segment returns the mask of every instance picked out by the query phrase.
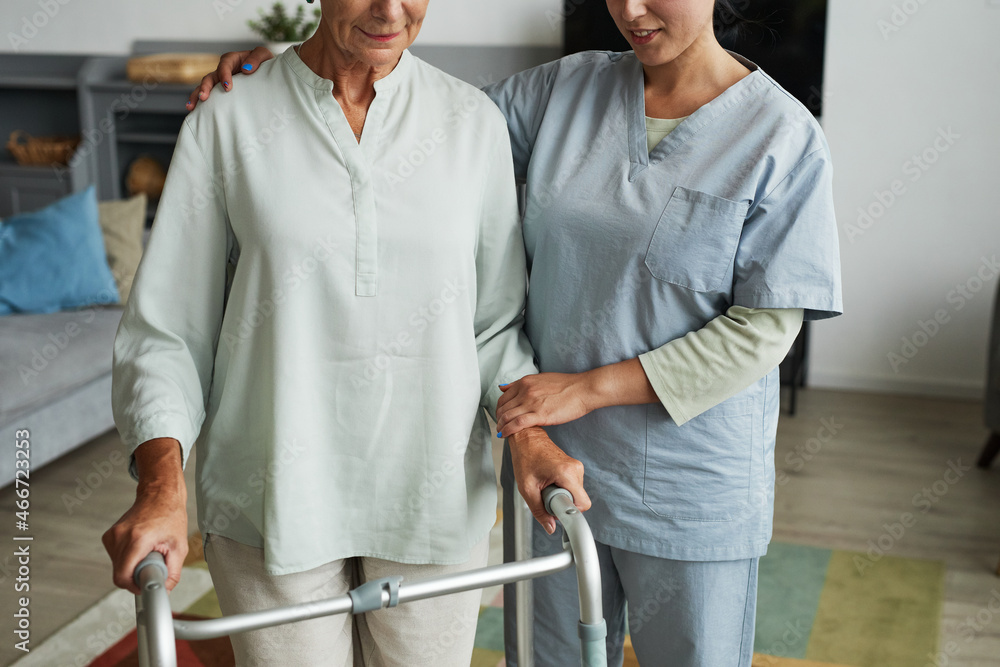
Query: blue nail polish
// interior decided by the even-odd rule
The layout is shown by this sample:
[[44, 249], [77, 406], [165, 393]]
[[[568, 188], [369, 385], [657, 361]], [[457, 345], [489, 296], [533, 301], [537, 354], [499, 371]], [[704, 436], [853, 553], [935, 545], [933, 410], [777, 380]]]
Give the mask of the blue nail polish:
[[505, 383], [507, 384], [502, 384], [498, 386], [503, 387], [509, 386], [509, 383]]
[[252, 70], [253, 67], [252, 64], [246, 63], [248, 64], [244, 64], [242, 67], [243, 70], [248, 71]]
[[502, 438], [502, 434], [499, 430], [497, 433], [497, 437], [498, 439]]
[[224, 87], [228, 87], [227, 88], [230, 86], [230, 82], [228, 81], [224, 81], [226, 82], [223, 82]]

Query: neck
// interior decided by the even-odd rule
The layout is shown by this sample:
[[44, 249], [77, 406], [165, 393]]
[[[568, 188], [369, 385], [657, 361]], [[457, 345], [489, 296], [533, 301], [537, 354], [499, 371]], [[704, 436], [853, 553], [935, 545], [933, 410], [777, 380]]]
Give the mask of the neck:
[[334, 84], [334, 96], [344, 102], [366, 106], [374, 97], [374, 82], [387, 76], [395, 67], [398, 61], [386, 66], [375, 66], [365, 63], [346, 52], [337, 45], [327, 26], [322, 21], [316, 33], [302, 44], [298, 51], [299, 56], [307, 66], [322, 78], [332, 80]]
[[726, 52], [718, 42], [711, 31], [704, 33], [673, 59], [660, 65], [643, 65], [645, 90], [647, 95], [670, 97], [685, 96], [700, 90], [724, 90], [750, 72]]

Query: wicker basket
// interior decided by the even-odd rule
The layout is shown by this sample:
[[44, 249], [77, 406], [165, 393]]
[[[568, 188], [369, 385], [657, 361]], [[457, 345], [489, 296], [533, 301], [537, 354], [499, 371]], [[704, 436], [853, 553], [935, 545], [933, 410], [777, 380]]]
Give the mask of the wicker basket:
[[47, 166], [52, 165], [66, 165], [80, 142], [80, 137], [53, 136], [41, 137], [33, 137], [22, 130], [15, 130], [10, 135], [7, 147], [19, 165]]
[[143, 82], [174, 83], [188, 85], [198, 84], [206, 74], [216, 71], [220, 55], [212, 53], [163, 53], [130, 58], [127, 63], [126, 70], [128, 78], [134, 82]]

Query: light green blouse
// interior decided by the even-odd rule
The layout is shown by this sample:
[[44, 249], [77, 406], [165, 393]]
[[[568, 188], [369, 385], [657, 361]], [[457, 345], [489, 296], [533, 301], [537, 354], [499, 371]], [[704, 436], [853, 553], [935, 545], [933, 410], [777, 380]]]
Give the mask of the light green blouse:
[[[536, 371], [521, 325], [526, 290], [524, 249], [518, 218], [510, 146], [503, 116], [484, 94], [405, 53], [394, 71], [379, 81], [359, 144], [332, 93], [333, 82], [319, 77], [290, 49], [239, 84], [239, 90], [203, 101], [183, 123], [149, 242], [116, 338], [113, 389], [114, 417], [129, 452], [155, 436], [179, 439], [185, 463], [197, 440], [197, 498], [199, 529], [264, 549], [265, 567], [270, 574], [296, 573], [343, 557], [368, 556], [409, 563], [462, 563], [495, 522], [496, 487], [485, 408], [493, 412], [502, 384]], [[226, 265], [236, 265], [229, 289]]]

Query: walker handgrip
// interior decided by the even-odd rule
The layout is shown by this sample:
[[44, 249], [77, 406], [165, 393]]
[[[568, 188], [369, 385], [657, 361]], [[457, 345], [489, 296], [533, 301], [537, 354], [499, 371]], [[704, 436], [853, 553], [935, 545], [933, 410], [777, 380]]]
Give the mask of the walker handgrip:
[[157, 567], [162, 573], [164, 581], [169, 576], [169, 572], [162, 554], [157, 551], [152, 551], [141, 561], [136, 566], [133, 573], [133, 580], [135, 584], [141, 588], [142, 584], [140, 581], [140, 571], [144, 568], [151, 565]]
[[574, 504], [573, 495], [567, 490], [555, 485], [551, 485], [542, 490], [542, 496], [543, 504], [547, 512], [551, 515], [556, 516], [556, 514], [553, 510], [551, 504], [552, 500], [559, 495], [563, 495], [567, 497], [571, 505]]
[[140, 667], [177, 667], [176, 657], [175, 636], [169, 599], [165, 583], [169, 573], [163, 555], [153, 550], [136, 567], [133, 573], [133, 578], [140, 590], [140, 594], [136, 595], [136, 607], [138, 658]]

